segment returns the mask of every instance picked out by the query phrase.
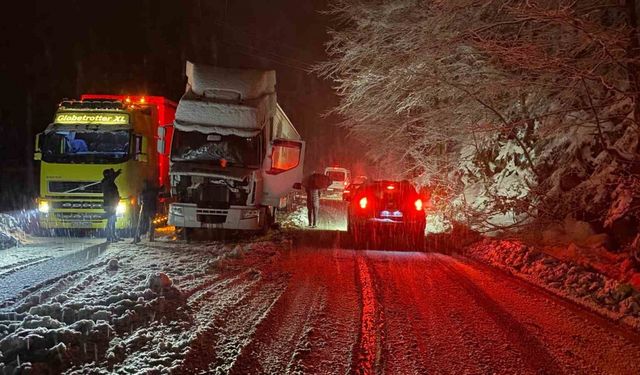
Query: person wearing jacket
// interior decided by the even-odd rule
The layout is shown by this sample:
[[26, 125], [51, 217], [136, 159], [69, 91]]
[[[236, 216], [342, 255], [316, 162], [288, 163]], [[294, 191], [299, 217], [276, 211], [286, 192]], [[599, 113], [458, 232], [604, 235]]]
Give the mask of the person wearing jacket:
[[103, 195], [103, 207], [105, 211], [107, 220], [106, 230], [107, 242], [115, 242], [121, 240], [121, 239], [117, 237], [115, 225], [116, 225], [116, 211], [120, 198], [118, 188], [115, 182], [116, 178], [121, 174], [121, 169], [115, 171], [111, 168], [103, 170], [103, 178], [101, 182], [101, 186]]
[[308, 176], [303, 181], [302, 186], [304, 187], [306, 194], [306, 200], [308, 216], [308, 226], [314, 228], [317, 226], [317, 218], [320, 207], [320, 191], [322, 188], [326, 188], [324, 179], [325, 175], [315, 172]]
[[140, 236], [148, 231], [148, 237], [149, 241], [154, 241], [154, 232], [155, 230], [153, 221], [157, 210], [158, 195], [162, 187], [157, 187], [151, 180], [144, 180], [143, 188], [139, 196], [139, 201], [141, 205], [139, 217], [137, 223], [135, 235], [133, 243], [137, 243], [141, 241]]

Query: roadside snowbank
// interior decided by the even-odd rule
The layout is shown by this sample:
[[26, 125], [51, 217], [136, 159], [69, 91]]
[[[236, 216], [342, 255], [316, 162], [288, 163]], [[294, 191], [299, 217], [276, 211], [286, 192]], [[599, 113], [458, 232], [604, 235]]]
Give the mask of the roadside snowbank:
[[12, 216], [6, 214], [0, 213], [0, 250], [1, 250], [15, 246], [23, 242], [26, 237], [25, 233], [21, 228], [17, 219]]
[[629, 284], [619, 282], [611, 278], [573, 262], [562, 261], [517, 241], [486, 239], [465, 249], [466, 255], [498, 267], [511, 273], [524, 278], [554, 293], [570, 299], [579, 304], [616, 320], [620, 320], [636, 329], [640, 329], [640, 293]]

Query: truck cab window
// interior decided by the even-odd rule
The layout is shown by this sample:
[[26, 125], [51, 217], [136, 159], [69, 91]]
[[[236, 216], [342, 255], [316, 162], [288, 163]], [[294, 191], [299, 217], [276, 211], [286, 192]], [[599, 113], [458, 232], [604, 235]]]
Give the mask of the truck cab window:
[[43, 134], [41, 140], [42, 144], [41, 147], [43, 160], [47, 162], [66, 163], [108, 163], [126, 160], [129, 155], [130, 141], [130, 132], [126, 130], [119, 131], [103, 132], [91, 131], [60, 131]]

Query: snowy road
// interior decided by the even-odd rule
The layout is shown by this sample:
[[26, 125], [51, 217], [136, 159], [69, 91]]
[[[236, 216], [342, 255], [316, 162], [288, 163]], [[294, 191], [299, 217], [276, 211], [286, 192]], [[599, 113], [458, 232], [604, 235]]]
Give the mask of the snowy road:
[[47, 282], [92, 263], [95, 257], [106, 248], [103, 239], [73, 238], [35, 238], [30, 244], [0, 251], [0, 294], [1, 308], [22, 292]]
[[283, 256], [281, 261], [268, 267], [269, 273], [282, 272], [288, 275], [286, 287], [255, 325], [255, 331], [230, 368], [232, 373], [289, 373], [299, 371], [314, 373], [385, 373], [389, 374], [462, 373], [484, 374], [501, 373], [536, 374], [582, 373], [587, 374], [607, 373], [632, 374], [640, 372], [640, 344], [638, 336], [520, 281], [488, 268], [462, 259], [442, 255], [417, 253], [359, 252], [344, 250], [307, 248], [296, 250]]
[[[381, 251], [357, 251], [339, 248], [337, 232], [315, 230], [297, 234], [295, 240], [265, 238], [239, 244], [162, 242], [137, 246], [119, 243], [79, 261], [77, 271], [29, 290], [29, 294], [17, 300], [10, 313], [0, 313], [0, 369], [31, 361], [32, 370], [74, 373], [182, 373], [283, 374], [289, 373], [484, 374], [635, 374], [640, 373], [640, 335], [504, 273], [465, 258], [432, 253]], [[150, 277], [155, 272], [165, 272], [173, 283]]]

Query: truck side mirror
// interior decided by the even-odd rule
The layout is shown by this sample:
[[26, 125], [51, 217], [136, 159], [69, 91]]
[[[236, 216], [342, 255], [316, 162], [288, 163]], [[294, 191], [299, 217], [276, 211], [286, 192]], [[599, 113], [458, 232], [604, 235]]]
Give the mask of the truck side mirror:
[[38, 161], [42, 159], [42, 154], [40, 146], [40, 137], [42, 133], [38, 133], [35, 138], [34, 153], [34, 160], [36, 160]]
[[265, 173], [272, 174], [278, 174], [296, 168], [300, 163], [302, 148], [302, 143], [297, 141], [287, 140], [275, 140], [272, 142], [271, 163], [271, 168]]

